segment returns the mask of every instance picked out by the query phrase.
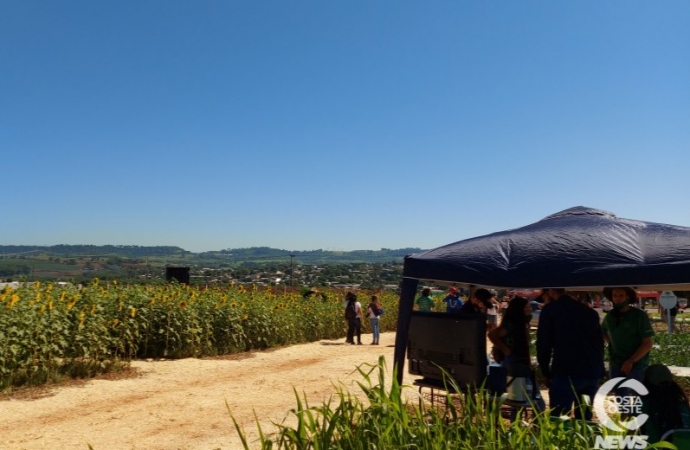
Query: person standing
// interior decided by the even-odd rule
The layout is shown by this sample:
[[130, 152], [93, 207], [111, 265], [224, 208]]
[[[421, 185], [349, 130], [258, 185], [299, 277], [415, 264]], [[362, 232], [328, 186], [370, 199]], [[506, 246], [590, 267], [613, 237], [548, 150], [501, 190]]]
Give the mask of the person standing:
[[483, 313], [491, 304], [490, 300], [492, 296], [491, 292], [488, 289], [481, 288], [474, 291], [470, 300], [464, 302], [460, 310], [460, 313], [467, 314], [476, 314]]
[[428, 312], [433, 311], [435, 304], [434, 300], [431, 297], [431, 288], [424, 288], [421, 293], [421, 295], [415, 302], [419, 311]]
[[584, 418], [590, 421], [592, 412], [581, 399], [587, 395], [592, 402], [599, 387], [599, 383], [605, 372], [604, 363], [604, 338], [598, 314], [595, 310], [566, 294], [565, 290], [560, 288], [546, 289], [547, 302], [541, 311], [537, 332], [537, 361], [549, 390], [549, 403], [552, 415], [559, 416], [570, 413], [573, 408], [575, 417], [579, 419]]
[[489, 300], [489, 305], [486, 310], [487, 315], [488, 329], [490, 330], [495, 329], [498, 325], [498, 310], [500, 307], [500, 303], [496, 299], [493, 293]]
[[551, 301], [547, 293], [547, 289], [542, 289], [540, 293], [534, 298], [535, 301], [540, 304], [542, 308]]
[[504, 296], [501, 302], [500, 312], [501, 316], [503, 316], [509, 305], [510, 297], [508, 296]]
[[380, 329], [379, 324], [380, 320], [380, 316], [383, 312], [382, 306], [379, 300], [377, 295], [372, 295], [371, 300], [368, 306], [368, 311], [370, 323], [371, 326], [373, 339], [371, 345], [379, 345]]
[[666, 317], [668, 321], [668, 316], [666, 315], [670, 315], [670, 320], [672, 332], [679, 332], [678, 326], [676, 324], [676, 319], [678, 311], [678, 305], [676, 304], [673, 308], [669, 309], [665, 309]]
[[357, 296], [352, 292], [348, 292], [346, 296], [345, 317], [348, 322], [348, 326], [346, 342], [347, 343], [354, 345], [354, 336], [357, 335], [357, 345], [362, 345], [361, 338], [361, 326], [362, 312], [361, 305], [357, 300]]
[[455, 313], [459, 312], [461, 308], [463, 303], [459, 296], [458, 292], [456, 287], [451, 287], [447, 296], [442, 300], [446, 305], [446, 313]]
[[514, 364], [530, 365], [529, 342], [529, 322], [531, 318], [532, 310], [526, 298], [517, 296], [512, 299], [509, 304], [499, 326], [488, 333], [488, 337], [494, 347], [494, 359], [507, 369]]
[[610, 377], [630, 377], [642, 382], [644, 377], [644, 373], [649, 364], [649, 352], [652, 348], [654, 332], [650, 321], [645, 311], [632, 307], [637, 295], [634, 289], [628, 287], [604, 288], [604, 297], [612, 299], [613, 307], [606, 315], [602, 323], [605, 339], [609, 343]]
[[545, 406], [537, 385], [531, 365], [530, 348], [529, 326], [532, 315], [532, 309], [527, 299], [517, 296], [511, 299], [499, 326], [488, 332], [488, 338], [493, 343], [492, 355], [495, 361], [505, 368], [508, 376], [523, 377], [529, 377], [533, 387], [532, 400], [537, 410], [542, 411]]

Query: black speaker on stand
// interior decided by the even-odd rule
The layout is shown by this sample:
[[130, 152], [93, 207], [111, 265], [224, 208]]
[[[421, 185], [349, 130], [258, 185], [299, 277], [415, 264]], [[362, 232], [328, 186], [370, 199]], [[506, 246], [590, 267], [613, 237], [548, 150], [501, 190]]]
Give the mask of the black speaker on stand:
[[190, 267], [168, 266], [166, 269], [166, 280], [170, 281], [174, 279], [180, 283], [190, 285]]

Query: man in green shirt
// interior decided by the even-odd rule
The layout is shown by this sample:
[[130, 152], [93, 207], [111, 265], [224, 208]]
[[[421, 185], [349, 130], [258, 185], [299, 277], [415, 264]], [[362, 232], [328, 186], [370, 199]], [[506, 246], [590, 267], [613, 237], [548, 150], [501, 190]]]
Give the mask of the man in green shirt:
[[627, 287], [618, 287], [604, 289], [604, 295], [612, 300], [613, 309], [607, 313], [602, 324], [605, 340], [609, 343], [610, 371], [611, 378], [623, 376], [633, 378], [639, 381], [643, 381], [645, 370], [649, 364], [649, 352], [653, 346], [652, 338], [655, 333], [646, 312], [631, 306], [636, 300], [636, 293], [634, 289]]
[[428, 312], [433, 311], [435, 304], [434, 300], [430, 297], [431, 291], [429, 288], [424, 288], [421, 293], [421, 296], [414, 302], [417, 306], [418, 311]]

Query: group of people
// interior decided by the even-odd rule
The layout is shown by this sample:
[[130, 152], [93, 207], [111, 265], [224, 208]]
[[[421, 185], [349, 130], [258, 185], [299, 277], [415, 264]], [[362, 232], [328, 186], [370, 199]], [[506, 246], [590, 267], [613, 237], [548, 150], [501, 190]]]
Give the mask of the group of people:
[[[634, 307], [637, 297], [636, 291], [628, 287], [604, 288], [603, 295], [612, 301], [613, 307], [602, 320], [584, 292], [568, 292], [560, 288], [543, 289], [537, 300], [541, 311], [536, 334], [536, 361], [548, 390], [550, 412], [556, 416], [568, 415], [587, 420], [592, 418], [591, 404], [605, 375], [604, 354], [607, 346], [609, 357], [608, 377], [613, 378], [621, 377], [640, 381], [650, 392], [642, 398], [644, 412], [649, 416], [642, 430], [651, 443], [657, 441], [665, 431], [675, 428], [690, 428], [690, 404], [682, 389], [675, 383], [668, 367], [659, 364], [649, 365], [649, 356], [655, 332], [645, 311]], [[509, 374], [531, 372], [530, 337], [530, 323], [534, 307], [528, 299], [518, 296], [513, 297], [502, 307], [491, 291], [481, 288], [475, 290], [463, 301], [457, 288], [451, 287], [443, 302], [448, 313], [465, 314], [486, 314], [488, 338], [493, 345], [492, 356]], [[361, 322], [364, 314], [355, 294], [350, 292], [346, 297], [346, 307], [351, 305], [357, 314], [348, 321], [347, 343], [361, 344]], [[379, 317], [382, 312], [377, 296], [373, 295], [367, 309], [373, 333], [373, 345], [379, 342]], [[431, 313], [436, 307], [429, 288], [424, 288], [415, 302], [415, 309]], [[536, 407], [543, 406], [543, 401], [535, 396], [534, 401]], [[500, 324], [498, 324], [498, 308], [502, 309]]]
[[[347, 344], [355, 345], [355, 336], [357, 339], [356, 345], [362, 345], [361, 337], [362, 329], [362, 321], [364, 318], [364, 314], [361, 303], [357, 299], [356, 293], [348, 292], [345, 298], [345, 317], [348, 323], [348, 327], [346, 341]], [[380, 333], [380, 329], [379, 325], [380, 317], [384, 312], [382, 305], [377, 295], [372, 295], [368, 304], [366, 313], [369, 319], [372, 331], [372, 340], [371, 345], [379, 345]]]
[[[474, 291], [471, 297], [463, 302], [457, 287], [450, 287], [448, 295], [442, 300], [446, 305], [446, 312], [451, 313], [473, 313], [486, 312], [490, 323], [492, 315], [497, 318], [497, 312], [500, 305], [491, 291], [481, 288]], [[435, 310], [435, 302], [431, 295], [431, 288], [423, 288], [421, 294], [415, 301], [417, 311], [430, 312]], [[494, 315], [490, 310], [494, 309]], [[496, 323], [497, 319], [492, 321]]]
[[609, 362], [609, 374], [611, 378], [621, 377], [632, 378], [644, 383], [645, 371], [649, 365], [649, 352], [652, 347], [652, 339], [655, 333], [645, 311], [631, 307], [637, 297], [633, 288], [618, 287], [604, 289], [604, 296], [612, 299], [613, 307], [601, 322], [598, 312], [589, 306], [580, 294], [569, 294], [563, 289], [545, 289], [545, 304], [542, 308], [537, 333], [537, 362], [549, 389], [550, 406], [553, 413], [559, 415], [569, 412], [574, 407], [576, 417], [591, 418], [591, 411], [580, 402], [584, 395], [592, 400], [599, 388], [600, 380], [605, 374], [604, 358], [605, 344], [608, 344]]
[[[498, 325], [499, 313], [501, 310], [501, 304], [496, 298], [496, 294], [487, 289], [481, 288], [474, 291], [470, 298], [463, 302], [459, 290], [455, 287], [451, 287], [447, 296], [442, 300], [445, 305], [446, 312], [454, 314], [459, 313], [485, 313], [487, 317], [487, 326], [490, 331]], [[435, 303], [431, 295], [431, 289], [425, 287], [415, 302], [417, 310], [427, 312], [434, 311], [435, 307]]]
[[[573, 414], [575, 418], [592, 419], [591, 403], [583, 401], [586, 396], [592, 402], [605, 375], [604, 352], [608, 345], [609, 362], [608, 377], [634, 379], [645, 385], [649, 393], [642, 399], [643, 409], [649, 417], [642, 431], [653, 442], [659, 439], [664, 431], [674, 428], [690, 428], [690, 406], [684, 393], [673, 380], [668, 367], [657, 364], [650, 366], [649, 357], [655, 332], [645, 311], [634, 307], [637, 295], [634, 289], [627, 287], [604, 288], [603, 295], [612, 301], [613, 307], [602, 320], [585, 292], [570, 292], [557, 288], [544, 289], [537, 300], [541, 311], [536, 334], [536, 360], [548, 390], [551, 415], [559, 416]], [[502, 317], [499, 325], [497, 310], [501, 307], [492, 292], [486, 289], [475, 289], [464, 303], [460, 300], [457, 288], [451, 287], [449, 293], [443, 300], [449, 313], [486, 313], [488, 336], [493, 345], [492, 358], [504, 367], [509, 375], [531, 373], [530, 336], [530, 323], [534, 307], [527, 298], [515, 296], [502, 308]], [[418, 311], [433, 311], [435, 305], [430, 289], [425, 288], [415, 302]], [[543, 406], [543, 402], [538, 396], [532, 399], [537, 407]], [[631, 393], [618, 391], [617, 396]]]
[[[557, 416], [573, 414], [577, 418], [592, 419], [592, 414], [588, 403], [582, 400], [586, 397], [593, 401], [605, 372], [604, 358], [605, 346], [608, 345], [609, 361], [608, 376], [634, 379], [641, 382], [650, 392], [641, 398], [644, 412], [650, 416], [642, 430], [652, 443], [659, 439], [664, 431], [674, 428], [690, 428], [690, 407], [683, 391], [673, 380], [668, 367], [658, 364], [649, 366], [649, 355], [655, 333], [646, 312], [632, 306], [636, 299], [635, 289], [625, 287], [604, 289], [604, 295], [612, 300], [613, 308], [601, 321], [598, 313], [577, 293], [569, 293], [562, 289], [544, 289], [542, 296], [543, 305], [536, 337], [537, 362], [548, 390], [551, 413]], [[525, 297], [512, 297], [499, 326], [487, 334], [493, 345], [492, 354], [509, 372], [517, 366], [530, 366], [529, 324], [532, 308]], [[618, 396], [631, 393], [618, 391]]]

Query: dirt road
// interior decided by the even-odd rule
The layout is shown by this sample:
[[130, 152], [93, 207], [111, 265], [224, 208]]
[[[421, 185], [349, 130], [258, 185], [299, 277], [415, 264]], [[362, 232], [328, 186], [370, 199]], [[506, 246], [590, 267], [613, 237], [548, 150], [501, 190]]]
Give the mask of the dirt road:
[[[65, 386], [54, 389], [47, 396], [36, 399], [13, 399], [0, 402], [0, 449], [87, 449], [89, 444], [95, 449], [236, 449], [242, 448], [225, 403], [252, 440], [256, 439], [255, 411], [264, 431], [273, 431], [272, 422], [280, 422], [295, 404], [293, 388], [306, 395], [311, 405], [318, 405], [335, 391], [334, 384], [343, 383], [351, 393], [360, 393], [353, 381], [360, 380], [359, 374], [353, 372], [360, 363], [376, 363], [380, 355], [385, 356], [388, 366], [392, 370], [394, 333], [382, 333], [380, 346], [369, 345], [370, 335], [364, 336], [365, 345], [357, 346], [345, 345], [342, 339], [293, 346], [266, 352], [258, 352], [231, 359], [189, 359], [170, 361], [138, 361], [133, 363], [137, 376], [114, 380], [91, 380], [79, 386]], [[414, 378], [406, 374], [405, 383], [411, 383]]]

